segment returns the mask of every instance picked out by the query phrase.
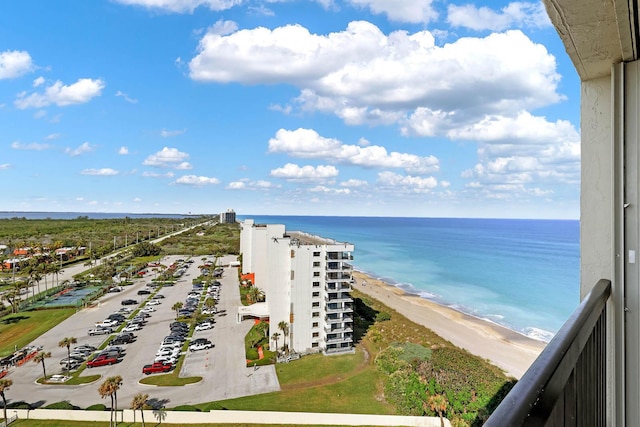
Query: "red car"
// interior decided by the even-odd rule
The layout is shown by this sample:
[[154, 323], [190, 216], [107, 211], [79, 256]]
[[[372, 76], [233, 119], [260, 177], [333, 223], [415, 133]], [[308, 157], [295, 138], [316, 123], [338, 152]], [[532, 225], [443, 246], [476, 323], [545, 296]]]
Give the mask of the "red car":
[[87, 367], [89, 368], [107, 365], [111, 365], [118, 362], [117, 357], [115, 357], [107, 355], [100, 355], [95, 358], [87, 362]]
[[145, 365], [142, 370], [143, 374], [149, 375], [149, 374], [162, 372], [162, 373], [170, 371], [173, 367], [172, 363], [154, 362], [153, 364]]

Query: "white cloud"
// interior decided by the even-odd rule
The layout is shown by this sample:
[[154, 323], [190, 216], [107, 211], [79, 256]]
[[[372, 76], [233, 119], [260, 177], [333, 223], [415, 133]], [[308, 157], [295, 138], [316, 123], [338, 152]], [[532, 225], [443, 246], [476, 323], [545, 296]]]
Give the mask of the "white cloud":
[[271, 170], [270, 176], [295, 181], [307, 181], [324, 180], [336, 177], [339, 172], [334, 166], [328, 165], [329, 166], [321, 165], [314, 167], [309, 165], [301, 166], [291, 163], [287, 163], [284, 167]]
[[9, 163], [3, 163], [5, 164], [0, 164], [0, 170], [6, 170], [10, 169], [12, 165]]
[[[509, 185], [516, 185], [523, 191], [529, 192], [533, 189], [525, 185], [532, 184], [538, 186], [545, 185], [552, 186], [560, 184], [578, 185], [580, 176], [580, 135], [569, 122], [561, 120], [550, 122], [543, 117], [534, 116], [523, 110], [513, 117], [495, 116], [487, 116], [475, 124], [448, 132], [451, 139], [468, 139], [479, 141], [478, 154], [478, 163], [473, 167], [463, 172], [462, 177], [473, 180], [479, 187]], [[545, 190], [538, 188], [533, 194], [544, 194]]]
[[296, 107], [304, 111], [320, 111], [334, 114], [350, 125], [402, 123], [421, 112], [431, 112], [420, 130], [405, 124], [405, 134], [433, 134], [456, 126], [474, 122], [485, 114], [501, 114], [549, 105], [564, 99], [557, 91], [560, 76], [556, 70], [556, 60], [543, 45], [535, 43], [519, 30], [491, 34], [485, 37], [467, 37], [439, 46], [429, 31], [410, 32], [398, 31], [385, 35], [378, 27], [368, 22], [350, 22], [346, 30], [325, 35], [312, 34], [301, 25], [289, 25], [273, 29], [261, 28], [239, 30], [225, 36], [209, 30], [200, 41], [197, 54], [190, 62], [190, 77], [195, 80], [223, 83], [234, 82], [245, 84], [293, 84], [301, 90], [294, 100]]
[[35, 112], [33, 116], [36, 119], [40, 119], [46, 117], [47, 113], [46, 110], [39, 110]]
[[118, 175], [119, 173], [120, 172], [111, 168], [102, 168], [100, 169], [84, 169], [81, 173], [82, 175], [101, 176], [111, 176]]
[[220, 180], [214, 177], [199, 176], [193, 175], [185, 175], [178, 178], [174, 183], [175, 184], [198, 186], [210, 185], [219, 184]]
[[58, 106], [64, 106], [87, 103], [96, 96], [100, 96], [105, 84], [101, 79], [94, 79], [79, 79], [77, 82], [70, 85], [64, 85], [61, 81], [57, 81], [52, 85], [47, 87], [43, 93], [33, 93], [29, 95], [25, 92], [20, 93], [14, 103], [18, 109], [35, 108], [42, 108], [54, 104]]
[[377, 181], [380, 186], [397, 192], [416, 193], [425, 193], [430, 192], [437, 187], [438, 183], [434, 177], [421, 177], [401, 175], [386, 171], [378, 174], [378, 179]]
[[91, 152], [95, 149], [95, 146], [93, 146], [89, 143], [88, 142], [84, 142], [83, 144], [74, 149], [68, 147], [65, 149], [65, 153], [73, 157], [75, 157], [86, 153]]
[[439, 169], [439, 160], [433, 156], [422, 157], [407, 153], [389, 152], [383, 147], [374, 145], [364, 146], [342, 144], [339, 140], [322, 137], [315, 131], [311, 129], [299, 129], [292, 131], [281, 129], [276, 132], [275, 137], [269, 140], [269, 153], [285, 153], [293, 157], [306, 158], [319, 158], [339, 163], [356, 165], [366, 167], [401, 168], [411, 173], [424, 174], [434, 172]]
[[176, 13], [193, 13], [196, 8], [200, 7], [204, 7], [214, 11], [221, 11], [226, 10], [243, 3], [243, 0], [115, 0], [121, 4], [145, 7], [144, 8], [161, 10]]
[[162, 150], [149, 156], [144, 160], [143, 164], [148, 166], [161, 167], [165, 168], [168, 167], [179, 169], [188, 169], [189, 165], [185, 160], [189, 158], [189, 154], [182, 152], [175, 148], [164, 147]]
[[28, 52], [24, 51], [11, 51], [7, 50], [7, 51], [0, 52], [0, 80], [19, 77], [33, 70], [34, 65]]
[[18, 141], [14, 141], [11, 145], [11, 148], [19, 150], [24, 150], [39, 151], [46, 150], [52, 148], [52, 146], [48, 144], [36, 143], [37, 142], [26, 144], [22, 143]]
[[135, 197], [133, 200], [134, 203], [138, 203], [143, 202], [141, 201], [144, 200], [139, 197]]
[[310, 188], [309, 191], [312, 192], [330, 194], [343, 194], [347, 195], [351, 193], [351, 190], [347, 188], [340, 189], [332, 188], [320, 185]]
[[273, 188], [277, 188], [280, 187], [268, 181], [263, 180], [253, 181], [247, 178], [244, 178], [239, 180], [230, 182], [225, 188], [229, 190], [267, 190]]
[[472, 4], [468, 4], [460, 6], [452, 4], [448, 6], [448, 14], [447, 21], [454, 27], [463, 27], [478, 31], [481, 30], [502, 31], [511, 28], [538, 28], [551, 27], [551, 23], [547, 13], [542, 2], [530, 3], [532, 2], [512, 2], [507, 5], [497, 12], [487, 7], [481, 7], [479, 8]]
[[367, 181], [356, 179], [349, 179], [349, 180], [341, 182], [339, 186], [355, 188], [364, 187], [368, 185]]
[[172, 137], [186, 133], [186, 129], [180, 130], [170, 130], [162, 129], [160, 133], [160, 137], [167, 138]]
[[40, 76], [41, 77], [36, 78], [33, 82], [32, 86], [34, 87], [38, 87], [42, 85], [45, 81], [44, 77]]
[[174, 173], [170, 171], [166, 173], [162, 174], [154, 172], [153, 172], [146, 171], [142, 173], [143, 178], [144, 177], [157, 178], [172, 178], [176, 175]]
[[121, 91], [117, 91], [115, 95], [117, 97], [121, 97], [126, 101], [130, 103], [136, 104], [138, 101], [139, 100], [130, 97], [125, 93]]
[[432, 6], [432, 0], [423, 0], [419, 1], [413, 0], [346, 0], [346, 2], [355, 6], [367, 8], [374, 14], [384, 14], [392, 21], [400, 22], [421, 23], [428, 23], [434, 21], [438, 15]]
[[58, 139], [63, 135], [59, 133], [53, 133], [48, 135], [44, 138], [47, 140], [53, 140]]
[[125, 146], [121, 146], [118, 151], [118, 154], [122, 155], [126, 155], [129, 154], [129, 151], [127, 147]]

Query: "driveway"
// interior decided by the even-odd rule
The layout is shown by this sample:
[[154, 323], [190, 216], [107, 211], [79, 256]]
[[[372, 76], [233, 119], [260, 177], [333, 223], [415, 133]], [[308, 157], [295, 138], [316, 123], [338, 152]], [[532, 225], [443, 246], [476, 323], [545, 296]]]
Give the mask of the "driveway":
[[[82, 408], [102, 401], [96, 389], [107, 376], [119, 375], [123, 377], [123, 384], [118, 393], [119, 407], [128, 407], [133, 396], [138, 392], [148, 393], [151, 399], [163, 400], [167, 407], [213, 401], [281, 390], [273, 366], [265, 366], [255, 369], [245, 367], [244, 337], [254, 323], [249, 320], [237, 323], [235, 314], [240, 303], [237, 268], [226, 267], [220, 280], [222, 284], [219, 301], [215, 327], [207, 331], [195, 332], [194, 337], [207, 337], [215, 344], [212, 349], [186, 354], [180, 376], [200, 376], [204, 379], [198, 383], [182, 387], [161, 387], [142, 385], [138, 381], [145, 376], [141, 373], [143, 365], [151, 363], [162, 339], [169, 332], [169, 323], [176, 318], [171, 306], [178, 301], [184, 301], [188, 292], [192, 289], [191, 282], [199, 273], [197, 266], [203, 262], [197, 256], [186, 272], [173, 287], [163, 287], [160, 292], [165, 297], [152, 314], [147, 325], [141, 330], [136, 332], [137, 338], [136, 342], [123, 346], [127, 351], [119, 364], [84, 370], [84, 375], [101, 374], [101, 378], [94, 383], [77, 386], [51, 385], [40, 385], [35, 382], [42, 374], [41, 364], [29, 362], [12, 370], [8, 377], [14, 382], [7, 394], [8, 401], [22, 401], [44, 405], [65, 399]], [[135, 284], [118, 293], [109, 293], [99, 299], [95, 306], [81, 310], [34, 341], [31, 345], [40, 345], [53, 356], [46, 360], [47, 373], [51, 375], [60, 371], [59, 360], [67, 355], [67, 348], [59, 348], [57, 343], [65, 337], [76, 337], [79, 344], [89, 344], [98, 347], [107, 336], [87, 336], [88, 329], [120, 308], [122, 300], [129, 298], [141, 301], [149, 296], [139, 296], [136, 292], [150, 282], [151, 277], [136, 280]], [[162, 263], [168, 265], [179, 258], [188, 259], [188, 256], [172, 256], [163, 258]]]

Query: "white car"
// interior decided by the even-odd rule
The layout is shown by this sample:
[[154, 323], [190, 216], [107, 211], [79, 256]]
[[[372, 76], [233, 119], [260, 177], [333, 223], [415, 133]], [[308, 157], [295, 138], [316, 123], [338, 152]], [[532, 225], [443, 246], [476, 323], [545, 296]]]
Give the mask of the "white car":
[[96, 323], [95, 326], [98, 327], [110, 328], [118, 325], [118, 322], [115, 320], [109, 319], [105, 319], [104, 321]]
[[138, 324], [130, 324], [121, 331], [126, 332], [133, 332], [138, 331], [142, 329], [140, 325]]
[[153, 299], [148, 302], [147, 302], [146, 306], [152, 306], [159, 305], [161, 304], [160, 300]]
[[87, 334], [91, 336], [95, 335], [99, 335], [110, 334], [114, 331], [109, 327], [96, 327], [98, 328], [90, 329]]
[[159, 347], [159, 351], [166, 350], [181, 349], [182, 347], [182, 343], [176, 342], [175, 343], [165, 344], [164, 344]]
[[195, 326], [195, 331], [201, 331], [211, 329], [215, 326], [210, 322], [204, 322]]
[[149, 307], [145, 306], [142, 310], [141, 308], [141, 312], [147, 313], [151, 313], [156, 311], [155, 310], [153, 307]]
[[171, 357], [176, 357], [176, 358], [180, 355], [181, 351], [181, 349], [179, 348], [175, 348], [170, 350], [168, 349], [164, 350], [160, 350], [156, 353], [156, 357], [160, 357], [164, 356]]
[[209, 349], [213, 347], [213, 344], [209, 342], [198, 342], [200, 343], [195, 343], [190, 345], [188, 350], [192, 352], [202, 350]]
[[167, 356], [158, 356], [153, 360], [156, 362], [162, 362], [166, 364], [168, 363], [175, 364], [173, 365], [177, 364], [178, 359], [177, 357]]

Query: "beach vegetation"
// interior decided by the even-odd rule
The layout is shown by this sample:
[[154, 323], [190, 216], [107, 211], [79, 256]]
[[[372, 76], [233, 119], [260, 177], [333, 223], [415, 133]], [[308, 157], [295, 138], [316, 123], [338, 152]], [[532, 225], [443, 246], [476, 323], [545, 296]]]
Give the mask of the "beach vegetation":
[[391, 317], [389, 313], [385, 312], [380, 312], [376, 314], [375, 321], [380, 322], [391, 320]]

